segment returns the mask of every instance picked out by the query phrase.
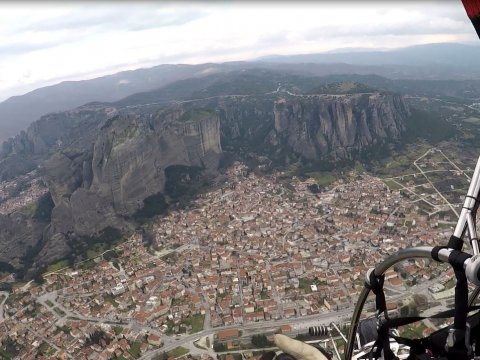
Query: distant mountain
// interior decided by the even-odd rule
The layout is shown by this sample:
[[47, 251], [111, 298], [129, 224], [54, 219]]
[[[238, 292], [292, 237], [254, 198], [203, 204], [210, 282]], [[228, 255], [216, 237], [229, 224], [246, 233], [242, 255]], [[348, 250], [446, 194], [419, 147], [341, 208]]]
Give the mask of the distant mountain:
[[476, 46], [453, 43], [440, 43], [436, 44], [418, 45], [394, 50], [362, 51], [355, 50], [349, 51], [334, 52], [311, 54], [289, 55], [282, 56], [278, 55], [268, 56], [258, 58], [257, 61], [281, 63], [345, 63], [353, 65], [388, 66], [397, 66], [419, 68], [424, 68], [427, 73], [436, 72], [443, 70], [445, 73], [443, 79], [453, 79], [480, 78], [480, 46]]
[[58, 84], [37, 89], [26, 94], [9, 98], [0, 104], [0, 143], [5, 140], [17, 134], [22, 130], [27, 128], [29, 124], [46, 114], [72, 109], [87, 103], [96, 101], [105, 102], [115, 101], [135, 93], [153, 90], [182, 79], [200, 77], [221, 71], [225, 68], [233, 69], [244, 66], [237, 62], [233, 62], [224, 67], [220, 64], [182, 65], [160, 65], [155, 67], [122, 72], [89, 80], [77, 81], [66, 81]]
[[[213, 64], [209, 63], [197, 65], [161, 65], [151, 68], [120, 72], [116, 74], [83, 81], [67, 81], [54, 85], [37, 89], [26, 94], [12, 97], [0, 103], [0, 143], [17, 134], [43, 115], [50, 113], [69, 110], [90, 102], [107, 102], [116, 101], [133, 94], [150, 91], [183, 79], [193, 79], [217, 73], [242, 69], [249, 69], [255, 67], [287, 69], [305, 74], [313, 70], [316, 75], [324, 75], [334, 73], [383, 73], [388, 72], [369, 67], [355, 67], [342, 65], [338, 66], [334, 65], [322, 66], [322, 69], [307, 69], [303, 66], [297, 67], [290, 64], [282, 65], [264, 63], [260, 64], [244, 62], [231, 62], [220, 64]], [[175, 89], [171, 96], [175, 95]]]
[[[356, 49], [332, 53], [265, 57], [253, 62], [233, 62], [218, 64], [180, 65], [162, 65], [146, 69], [127, 71], [90, 80], [78, 81], [69, 81], [38, 89], [21, 96], [15, 96], [0, 103], [0, 143], [27, 128], [29, 124], [46, 114], [75, 108], [89, 102], [110, 102], [119, 100], [131, 95], [159, 89], [178, 80], [195, 79], [214, 74], [256, 68], [280, 71], [298, 75], [321, 76], [336, 74], [354, 74], [365, 75], [374, 74], [393, 79], [443, 80], [452, 79], [480, 79], [480, 47], [457, 44], [430, 44], [389, 51], [360, 51]], [[169, 99], [175, 98], [178, 89], [172, 89]]]
[[373, 51], [352, 49], [349, 52], [348, 49], [336, 52], [330, 52], [311, 54], [285, 55], [275, 55], [258, 58], [257, 61], [274, 62], [301, 63], [345, 63], [357, 65], [396, 65], [411, 66], [438, 65], [460, 67], [464, 68], [473, 67], [476, 71], [480, 70], [480, 64], [478, 60], [480, 56], [480, 46], [467, 45], [456, 43], [439, 43], [435, 44], [418, 45], [391, 50], [377, 50]]

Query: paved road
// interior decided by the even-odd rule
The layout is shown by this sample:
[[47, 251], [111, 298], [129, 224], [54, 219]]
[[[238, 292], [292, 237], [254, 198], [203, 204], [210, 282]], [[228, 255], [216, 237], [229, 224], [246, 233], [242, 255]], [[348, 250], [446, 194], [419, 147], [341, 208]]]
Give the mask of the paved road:
[[416, 164], [420, 160], [432, 151], [432, 149], [430, 149], [414, 161], [414, 166], [420, 171], [427, 181], [437, 193], [444, 201], [447, 204], [457, 217], [459, 216], [458, 212], [457, 211], [453, 206], [443, 195], [436, 187], [432, 181], [430, 180], [421, 167]]
[[[256, 97], [260, 94], [231, 94], [229, 95], [218, 95], [202, 98], [179, 100], [167, 100], [159, 102], [154, 102], [145, 104], [133, 105], [129, 105], [121, 107], [115, 110], [133, 109], [145, 107], [149, 106], [153, 106], [175, 104], [183, 104], [201, 101], [217, 99], [226, 98], [239, 98]], [[297, 94], [281, 88], [279, 85], [276, 90], [264, 93], [261, 95], [271, 95], [283, 92], [291, 96], [298, 97], [306, 98], [325, 97], [330, 97], [339, 98], [348, 96], [350, 94]], [[371, 95], [376, 93], [370, 92], [363, 93], [359, 93], [354, 95]]]
[[4, 305], [7, 299], [8, 299], [9, 293], [7, 292], [1, 291], [0, 294], [0, 296], [5, 296], [0, 304], [0, 322], [3, 322], [5, 318], [4, 317]]
[[144, 354], [140, 359], [150, 359], [155, 355], [172, 350], [178, 346], [182, 346], [186, 347], [186, 344], [190, 343], [197, 339], [217, 332], [221, 330], [230, 329], [251, 330], [255, 330], [260, 333], [264, 333], [271, 330], [276, 331], [281, 325], [297, 325], [297, 329], [308, 329], [308, 327], [320, 324], [327, 324], [331, 322], [339, 322], [340, 319], [349, 319], [353, 310], [352, 308], [348, 308], [341, 311], [323, 314], [306, 316], [299, 318], [286, 319], [251, 323], [242, 325], [239, 324], [235, 325], [218, 327], [214, 329], [204, 330], [201, 332], [195, 334], [183, 336], [159, 349], [152, 350]]

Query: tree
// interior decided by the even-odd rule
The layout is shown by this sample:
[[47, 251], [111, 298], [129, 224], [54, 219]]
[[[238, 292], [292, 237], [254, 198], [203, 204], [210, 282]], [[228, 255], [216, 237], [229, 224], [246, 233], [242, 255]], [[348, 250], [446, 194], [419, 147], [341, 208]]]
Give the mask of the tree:
[[213, 348], [215, 352], [221, 352], [226, 351], [226, 347], [223, 343], [216, 341], [214, 341]]
[[152, 357], [152, 360], [167, 360], [168, 358], [168, 354], [167, 356], [166, 352], [162, 352], [162, 353], [155, 355]]
[[39, 274], [35, 275], [34, 279], [33, 279], [35, 283], [41, 286], [42, 285], [45, 283], [45, 279], [43, 278], [42, 274], [38, 273]]
[[269, 347], [273, 346], [273, 343], [272, 342], [268, 340], [266, 336], [262, 334], [257, 334], [259, 335], [253, 335], [251, 340], [252, 344], [259, 348]]

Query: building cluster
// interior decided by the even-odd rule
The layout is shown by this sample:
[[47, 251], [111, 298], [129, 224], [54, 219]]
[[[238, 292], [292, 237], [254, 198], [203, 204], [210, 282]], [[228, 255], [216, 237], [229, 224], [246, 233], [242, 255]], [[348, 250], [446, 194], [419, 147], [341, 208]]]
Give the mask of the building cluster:
[[43, 183], [36, 170], [25, 175], [19, 177], [12, 181], [0, 182], [0, 214], [7, 215], [35, 203], [48, 192], [48, 188]]
[[[152, 225], [154, 241], [151, 246], [145, 247], [142, 234], [138, 233], [116, 247], [107, 258], [100, 257], [71, 269], [44, 274], [45, 284], [23, 290], [19, 288], [8, 298], [4, 308], [7, 318], [1, 323], [3, 344], [7, 337], [21, 348], [26, 360], [40, 351], [77, 359], [133, 358], [159, 346], [172, 335], [193, 333], [212, 328], [232, 328], [256, 322], [290, 319], [353, 307], [364, 282], [366, 271], [400, 248], [423, 244], [438, 244], [445, 234], [436, 217], [422, 215], [396, 191], [390, 190], [380, 179], [364, 174], [353, 173], [346, 179], [337, 181], [322, 193], [311, 192], [314, 179], [289, 178], [287, 185], [284, 174], [256, 175], [239, 162], [227, 171], [227, 180], [216, 190], [199, 195], [188, 207], [171, 211]], [[421, 278], [429, 279], [440, 274], [428, 270], [425, 263], [417, 260], [386, 273], [386, 286], [401, 291]]]

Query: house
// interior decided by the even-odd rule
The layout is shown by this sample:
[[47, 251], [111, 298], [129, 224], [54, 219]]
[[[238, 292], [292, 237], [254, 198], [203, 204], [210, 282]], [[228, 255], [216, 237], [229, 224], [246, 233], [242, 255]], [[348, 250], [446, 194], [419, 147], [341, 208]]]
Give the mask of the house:
[[147, 342], [151, 345], [159, 347], [162, 346], [163, 343], [160, 337], [154, 334], [149, 334], [147, 338]]
[[220, 341], [224, 341], [237, 338], [241, 335], [240, 334], [239, 330], [235, 329], [226, 329], [228, 330], [223, 330], [218, 332], [217, 335], [217, 339]]

